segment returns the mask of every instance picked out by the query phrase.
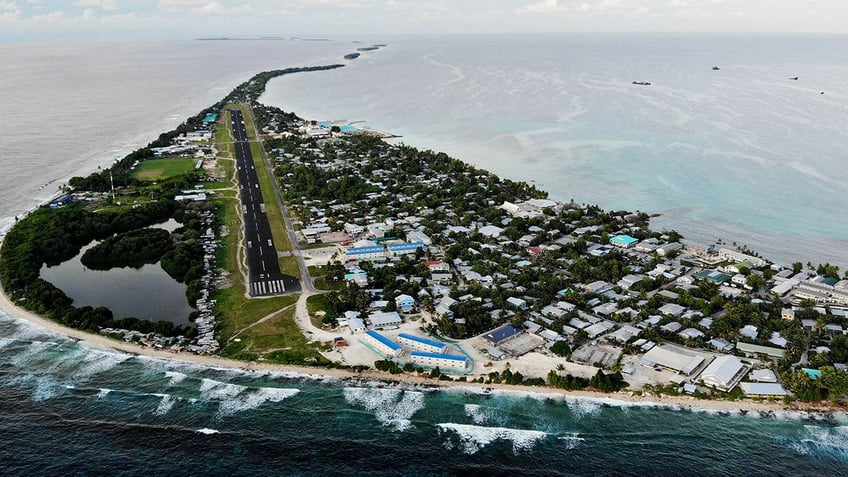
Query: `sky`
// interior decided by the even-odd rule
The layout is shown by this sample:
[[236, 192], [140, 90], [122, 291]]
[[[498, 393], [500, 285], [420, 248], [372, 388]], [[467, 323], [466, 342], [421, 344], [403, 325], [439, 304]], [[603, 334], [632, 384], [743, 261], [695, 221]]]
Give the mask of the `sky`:
[[433, 0], [425, 1], [403, 0], [0, 0], [0, 41], [23, 41], [65, 38], [193, 38], [207, 36], [294, 36], [314, 34], [411, 34], [573, 32], [780, 32], [848, 34], [848, 0]]

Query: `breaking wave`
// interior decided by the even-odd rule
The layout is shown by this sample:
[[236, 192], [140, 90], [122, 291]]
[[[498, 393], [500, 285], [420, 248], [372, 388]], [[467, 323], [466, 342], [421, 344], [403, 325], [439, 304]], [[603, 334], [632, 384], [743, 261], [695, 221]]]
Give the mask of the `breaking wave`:
[[[436, 425], [440, 432], [452, 431], [458, 438], [458, 444], [463, 452], [470, 455], [478, 452], [485, 447], [499, 440], [512, 442], [513, 452], [517, 453], [532, 449], [539, 442], [548, 438], [549, 434], [543, 431], [531, 430], [525, 430], [497, 427], [487, 427], [472, 425], [452, 423], [441, 423]], [[454, 444], [449, 440], [445, 445], [450, 448]], [[571, 444], [576, 441], [569, 440], [570, 449], [577, 446]]]
[[361, 406], [373, 414], [382, 425], [403, 432], [412, 426], [411, 419], [415, 413], [424, 408], [424, 399], [426, 395], [422, 392], [398, 389], [380, 388], [368, 388], [348, 387], [343, 389], [345, 398], [348, 403]]

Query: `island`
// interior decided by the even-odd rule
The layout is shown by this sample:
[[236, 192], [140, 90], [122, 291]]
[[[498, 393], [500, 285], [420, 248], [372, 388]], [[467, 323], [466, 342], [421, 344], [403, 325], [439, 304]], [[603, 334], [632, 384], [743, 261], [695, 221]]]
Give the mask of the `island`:
[[[316, 74], [342, 65], [264, 71], [240, 85], [222, 100], [104, 170], [70, 180], [61, 196], [19, 220], [4, 238], [0, 254], [0, 282], [10, 303], [67, 327], [99, 335], [134, 352], [172, 353], [241, 367], [286, 365], [330, 372], [438, 385], [523, 386], [571, 392], [589, 390], [628, 399], [683, 399], [725, 403], [728, 408], [758, 405], [840, 407], [848, 393], [848, 280], [831, 264], [778, 266], [742, 244], [695, 244], [673, 230], [651, 231], [647, 212], [607, 211], [595, 205], [551, 200], [547, 193], [527, 183], [501, 178], [441, 153], [390, 142], [371, 130], [306, 119], [259, 101], [269, 79], [288, 74]], [[188, 326], [154, 317], [116, 316], [107, 307], [81, 306], [43, 276], [44, 270], [76, 257], [96, 270], [159, 264], [169, 277], [186, 286], [186, 299], [193, 309]], [[170, 232], [156, 227], [167, 220], [178, 224]]]

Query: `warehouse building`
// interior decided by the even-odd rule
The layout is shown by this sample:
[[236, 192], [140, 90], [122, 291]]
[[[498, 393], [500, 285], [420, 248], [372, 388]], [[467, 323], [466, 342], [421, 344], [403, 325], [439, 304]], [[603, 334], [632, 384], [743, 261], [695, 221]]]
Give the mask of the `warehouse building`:
[[700, 377], [701, 382], [707, 386], [711, 386], [723, 392], [728, 392], [734, 388], [744, 376], [749, 368], [737, 358], [733, 356], [722, 356], [715, 359], [704, 371]]
[[651, 367], [658, 366], [686, 376], [692, 375], [704, 362], [704, 358], [691, 350], [667, 345], [660, 345], [654, 347], [640, 358], [640, 364]]

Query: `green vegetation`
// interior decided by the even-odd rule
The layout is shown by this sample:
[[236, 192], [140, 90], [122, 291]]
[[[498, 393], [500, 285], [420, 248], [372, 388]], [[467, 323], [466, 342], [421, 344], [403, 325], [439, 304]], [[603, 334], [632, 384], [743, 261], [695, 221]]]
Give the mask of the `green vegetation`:
[[138, 268], [145, 264], [158, 262], [165, 253], [173, 249], [173, 244], [170, 237], [170, 233], [161, 229], [146, 228], [131, 231], [108, 238], [85, 252], [81, 258], [81, 263], [87, 267], [96, 270], [106, 270], [118, 267], [131, 267]]
[[559, 375], [556, 370], [551, 370], [548, 375], [548, 384], [554, 387], [570, 390], [577, 390], [589, 387], [596, 389], [603, 392], [615, 392], [627, 387], [628, 383], [623, 378], [620, 372], [607, 374], [600, 370], [590, 379], [575, 377], [569, 374], [565, 376]]
[[52, 284], [40, 278], [40, 269], [44, 264], [56, 265], [75, 256], [83, 246], [94, 240], [103, 240], [111, 236], [143, 228], [170, 218], [176, 210], [176, 205], [173, 201], [161, 200], [130, 208], [102, 211], [97, 213], [88, 211], [80, 204], [54, 209], [42, 207], [18, 222], [7, 235], [0, 251], [0, 277], [4, 290], [15, 301], [28, 310], [41, 314], [64, 325], [89, 331], [98, 331], [102, 326], [137, 330], [143, 332], [155, 331], [161, 334], [172, 336], [182, 335], [192, 336], [194, 328], [177, 326], [170, 322], [162, 321], [154, 323], [134, 318], [115, 320], [109, 309], [87, 307], [77, 308], [72, 305], [72, 300]]
[[388, 372], [392, 374], [400, 374], [405, 371], [395, 362], [390, 360], [379, 360], [374, 362], [374, 367], [378, 370]]
[[[269, 318], [261, 321], [254, 321], [250, 327], [243, 330], [238, 336], [239, 341], [233, 340], [221, 351], [221, 355], [228, 358], [247, 360], [253, 361], [258, 360], [282, 364], [315, 365], [327, 365], [331, 363], [318, 352], [317, 344], [309, 341], [299, 330], [294, 320], [294, 308], [291, 304], [295, 301], [295, 297], [282, 297], [289, 300], [290, 305], [284, 310], [272, 313]], [[249, 303], [263, 302], [268, 300], [253, 300]], [[256, 314], [252, 317], [258, 318], [263, 315]]]
[[156, 181], [173, 177], [185, 175], [194, 172], [197, 159], [191, 158], [169, 158], [165, 159], [149, 159], [139, 164], [132, 175], [133, 178], [142, 181]]
[[319, 328], [325, 325], [335, 327], [339, 325], [337, 319], [339, 315], [330, 309], [329, 303], [326, 295], [320, 294], [316, 294], [307, 298], [307, 304], [308, 310], [312, 324]]

